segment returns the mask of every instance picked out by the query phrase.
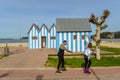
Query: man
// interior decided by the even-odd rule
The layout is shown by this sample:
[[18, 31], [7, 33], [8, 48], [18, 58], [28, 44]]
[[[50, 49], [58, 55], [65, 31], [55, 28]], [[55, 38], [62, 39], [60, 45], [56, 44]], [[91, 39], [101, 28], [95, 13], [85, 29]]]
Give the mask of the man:
[[66, 41], [64, 40], [62, 44], [60, 46], [58, 53], [58, 59], [59, 59], [57, 67], [56, 73], [61, 73], [60, 69], [61, 63], [62, 65], [62, 71], [66, 71], [64, 64], [64, 53], [65, 49], [67, 52], [71, 52], [72, 54], [72, 51], [71, 51], [67, 49], [66, 50], [65, 44], [66, 46]]

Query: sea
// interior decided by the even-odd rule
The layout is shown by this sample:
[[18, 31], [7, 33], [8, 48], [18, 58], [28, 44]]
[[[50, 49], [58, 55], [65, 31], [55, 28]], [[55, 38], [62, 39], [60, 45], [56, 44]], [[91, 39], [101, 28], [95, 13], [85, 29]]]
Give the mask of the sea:
[[0, 43], [27, 43], [28, 41], [28, 39], [0, 39]]
[[[101, 41], [105, 41], [112, 42], [120, 42], [120, 38], [114, 39], [112, 39], [102, 38]], [[95, 42], [92, 40], [91, 38], [91, 42]]]
[[[23, 43], [27, 43], [28, 41], [28, 39], [0, 39], [0, 43], [21, 43], [19, 42]], [[120, 38], [116, 39], [100, 39], [103, 41], [107, 41], [120, 42]], [[92, 39], [91, 41], [93, 41]]]

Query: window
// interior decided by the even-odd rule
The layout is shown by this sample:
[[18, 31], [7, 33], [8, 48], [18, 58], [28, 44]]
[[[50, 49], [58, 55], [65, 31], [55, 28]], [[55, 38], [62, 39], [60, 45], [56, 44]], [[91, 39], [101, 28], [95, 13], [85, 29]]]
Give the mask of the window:
[[37, 40], [38, 39], [37, 36], [32, 36], [33, 41], [34, 40]]
[[50, 39], [54, 39], [53, 40], [57, 38], [55, 36], [51, 36]]
[[74, 39], [77, 39], [77, 35], [74, 35]]
[[82, 39], [85, 39], [85, 37], [86, 36], [82, 35]]

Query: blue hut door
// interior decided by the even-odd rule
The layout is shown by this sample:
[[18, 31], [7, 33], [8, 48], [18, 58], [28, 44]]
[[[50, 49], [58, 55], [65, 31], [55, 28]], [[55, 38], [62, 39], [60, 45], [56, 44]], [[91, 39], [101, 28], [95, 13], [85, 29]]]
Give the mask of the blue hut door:
[[41, 48], [46, 48], [46, 38], [47, 37], [43, 36], [41, 38]]

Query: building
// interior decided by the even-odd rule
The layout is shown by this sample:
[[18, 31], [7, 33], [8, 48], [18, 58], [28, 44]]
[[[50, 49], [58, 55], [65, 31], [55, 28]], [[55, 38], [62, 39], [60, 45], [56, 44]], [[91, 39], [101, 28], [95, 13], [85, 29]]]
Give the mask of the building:
[[85, 49], [87, 44], [89, 43], [91, 38], [90, 39], [91, 33], [91, 28], [90, 23], [89, 23], [87, 18], [57, 18], [56, 21], [56, 26], [54, 23], [48, 30], [48, 27], [44, 24], [43, 24], [40, 29], [36, 24], [34, 24], [32, 25], [28, 32], [28, 47], [31, 49], [49, 48], [56, 48], [58, 50], [61, 43], [65, 40], [67, 41], [67, 43], [66, 48], [67, 48], [72, 51], [75, 52], [84, 52]]
[[50, 28], [49, 30], [48, 27], [43, 23], [41, 27], [40, 29], [36, 24], [34, 24], [32, 25], [28, 32], [28, 47], [31, 49], [46, 48], [56, 48], [56, 39], [51, 39], [55, 37], [52, 36], [56, 36], [56, 31], [54, 23]]

